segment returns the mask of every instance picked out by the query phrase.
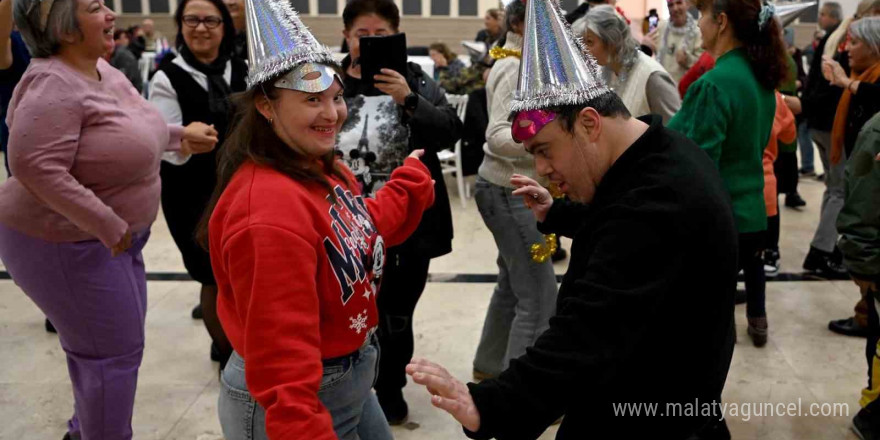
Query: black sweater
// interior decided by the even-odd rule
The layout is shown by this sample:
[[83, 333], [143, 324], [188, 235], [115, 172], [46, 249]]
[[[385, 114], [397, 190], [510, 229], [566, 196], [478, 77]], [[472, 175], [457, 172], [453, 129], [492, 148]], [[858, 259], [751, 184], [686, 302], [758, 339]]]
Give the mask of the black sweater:
[[821, 39], [813, 57], [804, 90], [803, 97], [803, 113], [807, 119], [808, 127], [822, 131], [831, 131], [838, 103], [843, 90], [832, 85], [824, 78], [821, 70], [822, 62], [822, 54], [829, 38], [838, 26], [827, 30], [826, 35]]
[[497, 379], [468, 385], [481, 415], [481, 432], [468, 434], [472, 438], [535, 439], [558, 417], [565, 415], [557, 439], [653, 438], [683, 439], [709, 423], [709, 417], [615, 417], [613, 403], [660, 403], [657, 413], [666, 412], [666, 402], [705, 403], [720, 397], [732, 356], [737, 236], [731, 206], [723, 181], [708, 156], [686, 137], [664, 128], [656, 115], [639, 119], [650, 123], [650, 129], [618, 159], [603, 178], [588, 209], [569, 203], [555, 203], [541, 227], [542, 231], [574, 232], [570, 265], [559, 291], [556, 315], [550, 321], [550, 328]]

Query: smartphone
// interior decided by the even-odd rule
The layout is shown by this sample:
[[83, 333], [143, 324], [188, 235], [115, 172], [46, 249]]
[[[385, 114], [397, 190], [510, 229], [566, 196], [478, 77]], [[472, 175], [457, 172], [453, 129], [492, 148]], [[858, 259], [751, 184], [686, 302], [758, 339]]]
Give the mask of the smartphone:
[[658, 27], [659, 21], [659, 17], [657, 16], [650, 16], [649, 19], [649, 33], [653, 31]]
[[381, 69], [385, 68], [394, 70], [402, 75], [406, 76], [407, 53], [406, 48], [406, 37], [404, 33], [401, 33], [393, 35], [387, 36], [360, 37], [360, 57], [359, 62], [361, 66], [362, 79], [374, 85], [374, 75], [381, 74]]

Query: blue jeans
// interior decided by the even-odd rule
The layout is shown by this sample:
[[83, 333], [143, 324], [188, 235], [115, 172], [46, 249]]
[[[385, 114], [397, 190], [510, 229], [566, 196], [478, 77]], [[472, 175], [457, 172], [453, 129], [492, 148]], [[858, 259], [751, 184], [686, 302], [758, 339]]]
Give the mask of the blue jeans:
[[800, 171], [807, 172], [811, 172], [815, 170], [814, 163], [814, 153], [813, 142], [811, 137], [809, 128], [806, 121], [802, 121], [797, 128], [797, 141], [801, 156], [801, 162]]
[[[331, 415], [338, 440], [393, 440], [392, 434], [376, 397], [371, 390], [377, 375], [379, 349], [374, 336], [370, 342], [353, 354], [324, 361], [322, 381], [317, 396]], [[226, 440], [268, 440], [265, 424], [265, 411], [253, 398], [247, 390], [245, 379], [245, 362], [238, 353], [234, 352], [222, 373], [218, 409], [221, 426]]]
[[549, 328], [549, 319], [556, 311], [557, 285], [552, 262], [537, 263], [532, 260], [530, 251], [532, 244], [544, 242], [544, 237], [537, 229], [537, 221], [521, 197], [511, 195], [512, 189], [493, 184], [481, 178], [477, 178], [475, 197], [480, 214], [493, 235], [499, 252], [497, 262], [499, 271], [498, 280], [490, 302], [474, 362], [474, 369], [495, 377], [508, 367], [509, 361], [525, 354], [526, 348], [532, 346], [539, 336]]

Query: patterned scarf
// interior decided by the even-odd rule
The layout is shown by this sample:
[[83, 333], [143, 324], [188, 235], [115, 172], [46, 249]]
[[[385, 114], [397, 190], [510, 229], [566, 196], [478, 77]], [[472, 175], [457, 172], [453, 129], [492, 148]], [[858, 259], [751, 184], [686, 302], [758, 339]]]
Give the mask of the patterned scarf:
[[[844, 154], [844, 149], [846, 129], [848, 115], [853, 94], [848, 87], [843, 93], [839, 101], [832, 128], [832, 145], [830, 158], [833, 165], [839, 163]], [[870, 68], [861, 73], [860, 75], [852, 74], [851, 79], [859, 81], [863, 83], [876, 83], [880, 78], [880, 63], [876, 63]]]

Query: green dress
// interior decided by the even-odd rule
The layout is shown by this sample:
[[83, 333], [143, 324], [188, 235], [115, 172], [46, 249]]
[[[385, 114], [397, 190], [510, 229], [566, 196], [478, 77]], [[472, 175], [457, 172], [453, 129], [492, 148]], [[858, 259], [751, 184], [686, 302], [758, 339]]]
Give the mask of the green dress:
[[717, 61], [715, 67], [704, 75], [689, 88], [679, 112], [670, 120], [668, 127], [682, 133], [706, 151], [717, 166], [731, 196], [738, 233], [763, 232], [767, 227], [767, 218], [763, 195], [764, 180], [762, 162], [763, 151], [768, 142], [776, 110], [775, 91], [762, 87], [753, 73], [743, 49], [735, 49], [721, 56]]

